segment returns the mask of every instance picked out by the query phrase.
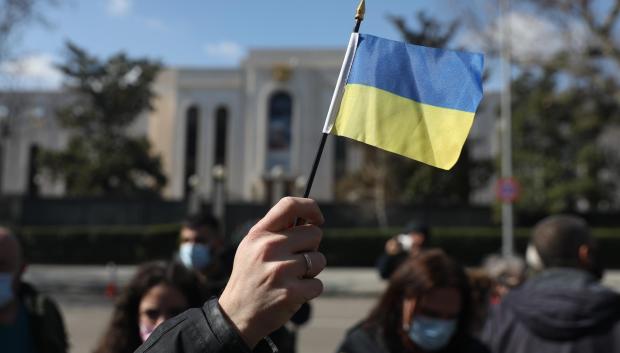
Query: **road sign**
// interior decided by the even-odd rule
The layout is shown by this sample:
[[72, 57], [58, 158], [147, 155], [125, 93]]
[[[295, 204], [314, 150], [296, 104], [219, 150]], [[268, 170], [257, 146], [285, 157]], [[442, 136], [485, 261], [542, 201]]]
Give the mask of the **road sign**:
[[510, 177], [508, 178], [500, 178], [497, 183], [496, 188], [496, 195], [499, 200], [503, 202], [512, 203], [519, 198], [520, 190], [520, 186], [518, 182], [515, 178]]

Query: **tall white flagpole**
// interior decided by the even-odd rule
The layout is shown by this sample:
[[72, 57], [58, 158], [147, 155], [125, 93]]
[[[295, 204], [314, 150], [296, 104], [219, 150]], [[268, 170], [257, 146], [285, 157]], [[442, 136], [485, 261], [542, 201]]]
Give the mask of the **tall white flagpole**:
[[[512, 177], [513, 172], [512, 165], [511, 106], [511, 31], [509, 19], [510, 0], [500, 0], [500, 19], [501, 71], [503, 88], [501, 95], [501, 176], [504, 182]], [[514, 236], [513, 201], [505, 198], [502, 201], [502, 256], [508, 257], [513, 255], [513, 248]]]

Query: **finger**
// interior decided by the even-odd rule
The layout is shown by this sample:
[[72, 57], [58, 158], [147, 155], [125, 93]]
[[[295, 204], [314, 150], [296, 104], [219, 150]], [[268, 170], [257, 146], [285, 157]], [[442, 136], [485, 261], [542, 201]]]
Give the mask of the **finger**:
[[316, 202], [311, 199], [303, 198], [285, 197], [278, 202], [253, 228], [250, 232], [263, 231], [277, 232], [289, 228], [294, 225], [296, 218], [304, 218], [308, 224], [321, 225], [324, 221], [323, 216]]
[[[297, 278], [312, 278], [321, 273], [327, 264], [327, 260], [324, 255], [319, 252], [316, 251], [312, 252], [304, 252], [306, 253], [292, 255], [291, 259], [285, 262], [284, 266], [289, 275], [291, 275]], [[305, 255], [309, 256], [308, 257], [307, 261]]]
[[287, 236], [287, 246], [290, 252], [294, 254], [295, 253], [313, 251], [317, 250], [321, 242], [323, 231], [319, 228], [312, 225], [303, 225], [287, 230], [281, 233]]
[[[297, 278], [312, 278], [318, 275], [326, 266], [326, 258], [322, 253], [318, 252], [308, 252], [304, 253], [293, 255], [291, 270]], [[309, 256], [308, 257], [307, 261], [305, 255]]]
[[300, 294], [303, 298], [305, 302], [306, 302], [317, 297], [322, 293], [324, 288], [322, 283], [319, 279], [313, 278], [308, 279], [304, 279], [298, 280], [295, 284], [296, 289]]

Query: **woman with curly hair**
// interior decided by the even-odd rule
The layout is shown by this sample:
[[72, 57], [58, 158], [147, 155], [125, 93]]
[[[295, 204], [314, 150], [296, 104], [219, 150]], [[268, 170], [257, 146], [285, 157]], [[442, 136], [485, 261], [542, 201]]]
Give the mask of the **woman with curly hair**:
[[441, 250], [428, 250], [404, 262], [391, 277], [387, 288], [376, 306], [365, 320], [351, 329], [337, 352], [346, 353], [425, 353], [429, 352], [462, 353], [484, 353], [488, 352], [485, 346], [469, 334], [468, 326], [470, 318], [471, 304], [470, 291], [467, 278], [463, 268]]
[[117, 299], [110, 323], [98, 346], [93, 352], [98, 353], [130, 353], [135, 351], [162, 322], [192, 307], [200, 307], [206, 299], [205, 287], [200, 278], [194, 271], [186, 269], [183, 265], [175, 263], [152, 262], [141, 265], [133, 278]]

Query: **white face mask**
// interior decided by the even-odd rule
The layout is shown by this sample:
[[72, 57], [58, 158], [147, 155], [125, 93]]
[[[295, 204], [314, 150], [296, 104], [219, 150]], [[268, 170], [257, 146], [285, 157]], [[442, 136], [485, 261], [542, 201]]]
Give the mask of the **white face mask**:
[[206, 245], [198, 243], [183, 243], [180, 248], [179, 253], [179, 257], [182, 262], [187, 268], [191, 268], [195, 269], [200, 270], [207, 268], [211, 261], [211, 255], [209, 247]]
[[527, 248], [526, 253], [526, 262], [530, 268], [531, 267], [534, 271], [542, 271], [545, 267], [539, 253], [534, 245], [530, 243]]
[[12, 289], [13, 277], [13, 273], [0, 273], [0, 308], [1, 308], [12, 302], [14, 298], [13, 287]]
[[437, 351], [447, 346], [455, 332], [457, 327], [457, 319], [442, 319], [434, 318], [423, 315], [415, 315], [411, 324], [408, 333], [410, 339], [420, 348], [426, 351]]

